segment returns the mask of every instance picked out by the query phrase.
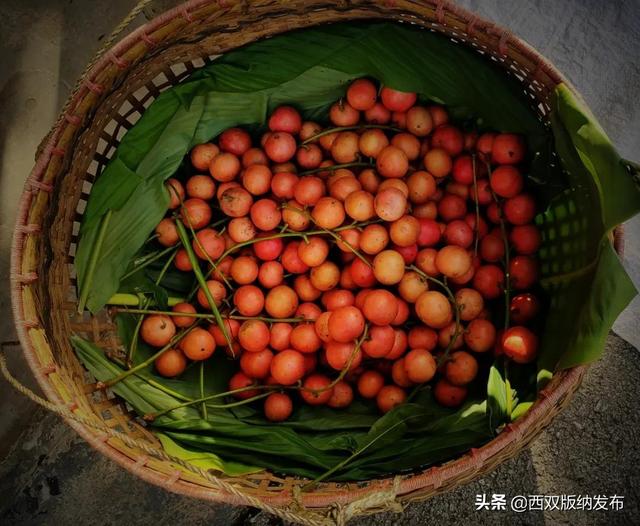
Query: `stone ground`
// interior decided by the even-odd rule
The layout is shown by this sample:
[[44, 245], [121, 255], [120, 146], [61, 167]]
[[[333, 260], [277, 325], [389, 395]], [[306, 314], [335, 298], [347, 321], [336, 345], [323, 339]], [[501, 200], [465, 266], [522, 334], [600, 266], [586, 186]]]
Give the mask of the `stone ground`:
[[[380, 514], [352, 522], [359, 525], [476, 524], [630, 524], [639, 522], [640, 454], [638, 446], [640, 423], [635, 404], [640, 401], [638, 352], [640, 333], [636, 326], [640, 311], [640, 299], [636, 299], [615, 324], [602, 359], [592, 367], [575, 399], [531, 447], [489, 475], [448, 494], [409, 507], [403, 515]], [[222, 525], [276, 525], [281, 521], [252, 510], [213, 505], [173, 495], [139, 480], [92, 450], [65, 425], [13, 392], [5, 382], [0, 381], [0, 525], [140, 525], [182, 522]], [[10, 234], [22, 185], [33, 163], [33, 153], [92, 53], [133, 4], [133, 0], [1, 0], [0, 5], [0, 114], [4, 118], [0, 133], [0, 291], [0, 342], [16, 341], [11, 318], [8, 282]], [[582, 94], [623, 156], [637, 160], [640, 156], [640, 27], [640, 1], [556, 0], [465, 0], [460, 3], [505, 26], [537, 48], [562, 70]], [[475, 495], [484, 493], [505, 495], [624, 494], [624, 510], [616, 512], [474, 512]], [[628, 223], [625, 264], [637, 285], [640, 281], [640, 219]], [[11, 366], [21, 380], [30, 384], [30, 374], [16, 345], [6, 347]], [[170, 3], [174, 0], [156, 0], [155, 5]]]

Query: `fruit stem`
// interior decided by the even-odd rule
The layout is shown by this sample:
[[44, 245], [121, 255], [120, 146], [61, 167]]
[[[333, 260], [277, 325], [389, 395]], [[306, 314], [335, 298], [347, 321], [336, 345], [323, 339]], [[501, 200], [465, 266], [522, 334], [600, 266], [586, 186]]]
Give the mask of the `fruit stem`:
[[460, 307], [458, 304], [454, 294], [445, 282], [431, 276], [430, 276], [414, 265], [411, 265], [406, 268], [419, 274], [424, 279], [435, 283], [444, 289], [448, 296], [454, 307], [456, 328], [443, 354], [437, 362], [438, 367], [447, 360], [450, 352], [457, 339], [461, 334], [460, 311]]
[[[157, 418], [177, 409], [178, 409], [201, 403], [205, 404], [208, 408], [217, 409], [221, 409], [235, 407], [247, 404], [270, 395], [271, 391], [275, 390], [275, 386], [252, 386], [254, 385], [212, 395], [204, 396], [198, 399], [183, 402], [174, 406], [155, 413], [150, 413], [143, 416], [144, 420], [149, 421], [153, 421]], [[210, 400], [227, 396], [242, 392], [262, 388], [271, 388], [268, 392], [260, 394], [250, 398], [226, 404], [206, 404], [206, 402]]]
[[[116, 308], [115, 311], [130, 314], [157, 314], [175, 317], [189, 317], [208, 320], [212, 320], [216, 318], [213, 314], [184, 312], [143, 309]], [[300, 317], [292, 318], [275, 318], [258, 316], [252, 317], [221, 313], [224, 319], [245, 320], [256, 320], [263, 321], [266, 323], [276, 323], [280, 322], [295, 323], [306, 321], [305, 318]]]
[[188, 237], [185, 227], [180, 219], [176, 219], [176, 226], [181, 242], [187, 253], [188, 258], [193, 268], [194, 273], [203, 291], [220, 329], [224, 335], [231, 353], [235, 359], [235, 354], [233, 350], [233, 344], [226, 326], [223, 321], [219, 311], [208, 287], [194, 252], [190, 243]]
[[[202, 360], [200, 364], [199, 377], [200, 396], [202, 399], [205, 395], [204, 382], [204, 372], [205, 362]], [[201, 413], [204, 420], [208, 419], [208, 415], [206, 402], [203, 401], [201, 407]]]
[[[498, 208], [500, 229], [504, 247], [505, 254], [504, 259], [505, 285], [504, 291], [505, 299], [504, 328], [505, 330], [509, 328], [510, 322], [510, 299], [511, 293], [510, 270], [510, 245], [508, 239], [502, 206], [497, 196], [491, 187], [489, 186], [494, 201]], [[488, 174], [490, 180], [491, 174], [491, 167], [489, 163], [487, 163]]]
[[[370, 261], [366, 259], [363, 255], [348, 242], [340, 237], [338, 234], [319, 225], [308, 210], [295, 208], [290, 206], [285, 202], [281, 207], [285, 209], [293, 210], [304, 215], [315, 225], [325, 233], [329, 235], [337, 242], [341, 242], [370, 268], [372, 268]], [[307, 233], [303, 232], [302, 233], [306, 243], [309, 239], [306, 239]]]
[[[192, 238], [200, 250], [205, 256], [206, 261], [210, 264], [214, 271], [218, 268], [217, 267], [212, 260], [209, 255], [206, 251], [198, 238], [194, 229], [189, 222], [188, 225]], [[224, 282], [227, 287], [231, 290], [233, 290], [233, 288], [223, 273], [219, 273]], [[183, 205], [181, 205], [181, 209], [184, 211]]]
[[344, 131], [356, 131], [368, 129], [380, 129], [397, 132], [401, 132], [403, 130], [390, 126], [386, 125], [370, 124], [365, 125], [349, 126], [335, 127], [326, 129], [310, 137], [304, 141], [302, 141], [301, 145], [305, 145], [309, 143], [314, 142], [318, 139], [323, 136], [329, 135], [333, 133], [338, 133]]
[[312, 174], [324, 171], [333, 171], [339, 169], [357, 167], [370, 167], [374, 166], [373, 163], [358, 161], [354, 162], [339, 164], [316, 168], [300, 172], [298, 175], [301, 176], [312, 175]]
[[[127, 367], [130, 368], [133, 363], [135, 353], [137, 349], [140, 328], [144, 319], [144, 315], [140, 315], [137, 321], [133, 336], [132, 337], [128, 351], [127, 360]], [[158, 286], [164, 277], [169, 267], [175, 258], [177, 251], [174, 251], [163, 266], [154, 284]], [[139, 294], [139, 302], [143, 307], [143, 311], [147, 308], [150, 303], [150, 299], [145, 297], [141, 294]]]
[[304, 390], [316, 395], [331, 389], [345, 377], [350, 368], [355, 357], [361, 346], [368, 336], [368, 324], [366, 324], [363, 333], [360, 338], [356, 340], [354, 348], [350, 355], [346, 365], [340, 372], [338, 376], [329, 384], [323, 388], [319, 389], [312, 389], [301, 387], [300, 390]]
[[[295, 232], [287, 231], [263, 237], [258, 237], [236, 244], [229, 248], [216, 260], [215, 265], [219, 265], [222, 260], [231, 254], [247, 246], [249, 246], [258, 242], [282, 238], [295, 237], [301, 237], [315, 235], [323, 235], [327, 233], [326, 231], [316, 230], [317, 231], [299, 232]], [[335, 229], [334, 232], [338, 232], [344, 230], [352, 228], [360, 228], [370, 224], [379, 223], [380, 219], [361, 223], [354, 222], [348, 225], [344, 225]], [[197, 287], [191, 291], [187, 299], [189, 301], [197, 291]], [[211, 269], [205, 274], [205, 278], [208, 278], [215, 269]], [[300, 211], [298, 208], [294, 210]]]
[[110, 208], [102, 218], [97, 235], [88, 264], [87, 271], [82, 284], [82, 289], [78, 305], [78, 313], [82, 313], [84, 311], [91, 289], [95, 270], [97, 265], [109, 222], [113, 211]]
[[[129, 306], [136, 307], [140, 305], [140, 299], [137, 295], [128, 293], [115, 293], [106, 303], [107, 305], [124, 306], [122, 307]], [[185, 301], [185, 299], [180, 297], [169, 297], [167, 302], [168, 306], [174, 306]], [[130, 309], [133, 311], [142, 309]]]
[[134, 268], [129, 271], [121, 278], [121, 282], [161, 258], [173, 251], [177, 251], [177, 247], [171, 246], [162, 250], [151, 253], [137, 260], [137, 265], [134, 265]]
[[472, 154], [472, 162], [473, 184], [473, 189], [475, 197], [475, 226], [474, 255], [477, 256], [478, 254], [479, 234], [480, 214], [479, 201], [479, 197], [477, 183], [476, 160], [475, 154]]
[[150, 365], [160, 356], [166, 351], [171, 348], [189, 333], [197, 325], [194, 325], [177, 334], [167, 344], [146, 360], [105, 382], [97, 382], [96, 386], [96, 390], [101, 390], [112, 386], [131, 375]]

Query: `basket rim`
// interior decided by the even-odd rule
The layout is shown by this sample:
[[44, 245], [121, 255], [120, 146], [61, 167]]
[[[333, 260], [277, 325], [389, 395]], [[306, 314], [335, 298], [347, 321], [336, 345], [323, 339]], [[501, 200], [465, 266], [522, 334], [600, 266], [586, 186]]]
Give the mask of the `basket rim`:
[[[404, 476], [398, 487], [397, 496], [402, 497], [429, 486], [446, 489], [446, 481], [454, 475], [480, 468], [489, 458], [498, 454], [514, 441], [521, 439], [526, 429], [544, 418], [553, 406], [576, 389], [589, 366], [584, 365], [557, 372], [551, 385], [540, 391], [538, 399], [527, 413], [486, 444], [444, 464], [433, 466], [415, 474]], [[48, 139], [27, 179], [20, 198], [12, 242], [10, 273], [12, 308], [16, 330], [26, 360], [46, 398], [61, 404], [62, 399], [48, 379], [46, 370], [36, 355], [33, 341], [29, 334], [29, 321], [25, 319], [22, 302], [22, 288], [26, 279], [21, 273], [26, 218], [32, 205], [33, 187], [37, 185], [55, 152], [55, 146], [65, 126], [65, 120], [61, 119], [52, 129]], [[165, 474], [144, 467], [109, 445], [103, 437], [99, 437], [82, 424], [65, 418], [66, 422], [87, 442], [95, 449], [145, 481], [179, 494], [209, 500], [241, 504], [237, 497], [184, 481], [179, 484], [169, 483]], [[445, 9], [464, 19], [472, 26], [500, 36], [500, 46], [509, 44], [534, 61], [557, 84], [565, 82], [576, 95], [581, 96], [573, 85], [535, 48], [503, 27], [446, 0], [420, 0], [419, 4], [427, 4], [443, 14]], [[83, 77], [87, 81], [113, 63], [114, 58], [141, 41], [149, 42], [148, 34], [179, 17], [188, 18], [190, 11], [212, 4], [217, 4], [221, 10], [228, 8], [223, 0], [188, 0], [137, 28], [111, 47]], [[351, 489], [344, 497], [316, 495], [312, 492], [302, 495], [302, 504], [314, 508], [346, 503], [391, 485], [392, 477], [372, 480], [366, 487]], [[261, 495], [261, 499], [273, 505], [290, 504], [290, 495], [286, 490], [272, 495]], [[79, 90], [68, 98], [72, 106], [86, 94], [86, 90]], [[618, 253], [622, 251], [621, 229], [617, 229], [615, 246]], [[443, 33], [438, 27], [433, 27], [436, 32]]]

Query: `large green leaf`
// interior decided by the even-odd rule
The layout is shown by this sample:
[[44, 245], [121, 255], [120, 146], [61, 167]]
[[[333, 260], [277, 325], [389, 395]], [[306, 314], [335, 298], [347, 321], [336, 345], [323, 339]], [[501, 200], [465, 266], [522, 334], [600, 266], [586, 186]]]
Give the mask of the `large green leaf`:
[[544, 239], [540, 254], [543, 286], [550, 297], [550, 305], [541, 346], [540, 368], [550, 371], [593, 361], [601, 355], [607, 333], [618, 315], [636, 294], [635, 288], [614, 252], [607, 236], [616, 225], [640, 211], [640, 192], [624, 168], [621, 159], [591, 113], [566, 86], [560, 85], [554, 92], [551, 119], [557, 152], [565, 169], [567, 188], [551, 200], [547, 209], [538, 219]]
[[[288, 33], [227, 54], [201, 70], [184, 83], [162, 94], [145, 112], [142, 118], [123, 138], [114, 158], [94, 185], [83, 221], [78, 251], [75, 262], [81, 290], [89, 286], [88, 308], [96, 313], [115, 292], [129, 263], [166, 210], [169, 199], [162, 183], [176, 172], [184, 156], [193, 145], [210, 140], [226, 128], [237, 125], [264, 125], [268, 112], [282, 103], [295, 104], [307, 118], [320, 118], [331, 103], [343, 94], [345, 85], [354, 78], [366, 75], [376, 77], [385, 84], [401, 89], [417, 91], [422, 97], [448, 104], [460, 118], [478, 117], [483, 126], [526, 133], [532, 144], [538, 144], [545, 135], [544, 129], [529, 109], [515, 84], [473, 52], [461, 46], [454, 46], [445, 38], [425, 30], [394, 24], [341, 24]], [[100, 220], [109, 209], [113, 211], [102, 247], [95, 247]], [[98, 261], [89, 284], [87, 278], [90, 254], [99, 249]]]

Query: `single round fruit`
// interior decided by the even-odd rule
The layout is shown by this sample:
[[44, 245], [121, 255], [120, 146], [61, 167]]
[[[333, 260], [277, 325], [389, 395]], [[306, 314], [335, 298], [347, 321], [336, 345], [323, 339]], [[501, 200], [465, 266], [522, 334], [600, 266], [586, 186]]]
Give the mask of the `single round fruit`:
[[163, 347], [169, 344], [169, 343], [176, 333], [176, 326], [169, 316], [156, 314], [146, 316], [141, 326], [140, 331], [143, 340], [150, 345], [157, 347]]
[[438, 212], [444, 222], [449, 222], [458, 219], [463, 219], [467, 212], [467, 205], [465, 199], [454, 194], [445, 194], [439, 202], [438, 205]]
[[376, 402], [378, 407], [381, 412], [386, 413], [406, 401], [407, 395], [403, 389], [395, 385], [386, 385], [381, 388], [376, 397]]
[[193, 167], [200, 171], [205, 171], [209, 169], [211, 162], [220, 150], [215, 144], [209, 143], [196, 145], [191, 151], [190, 156]]
[[541, 244], [541, 236], [537, 227], [530, 224], [528, 225], [521, 225], [513, 227], [509, 236], [509, 239], [516, 252], [522, 255], [531, 255], [537, 252]]
[[492, 144], [491, 151], [492, 161], [497, 164], [503, 164], [510, 165], [517, 164], [523, 161], [525, 156], [526, 150], [525, 142], [522, 136], [514, 134], [503, 133], [495, 136]]
[[408, 131], [412, 134], [418, 137], [424, 137], [432, 131], [433, 127], [433, 122], [431, 114], [427, 108], [420, 106], [415, 106], [407, 110], [406, 117], [406, 126]]
[[171, 348], [167, 350], [158, 357], [154, 362], [155, 368], [161, 376], [172, 378], [181, 375], [187, 367], [187, 361], [184, 355], [180, 350]]
[[163, 218], [158, 224], [155, 229], [155, 232], [157, 236], [157, 241], [162, 245], [166, 247], [175, 246], [180, 240], [175, 221], [171, 218]]
[[382, 102], [387, 109], [394, 112], [405, 112], [414, 105], [417, 99], [416, 93], [399, 91], [388, 87], [383, 87], [380, 94]]
[[380, 151], [376, 159], [376, 166], [377, 170], [383, 177], [392, 178], [401, 178], [405, 176], [409, 167], [409, 162], [407, 156], [404, 151], [397, 147], [390, 144]]
[[209, 167], [209, 171], [212, 177], [217, 181], [223, 183], [233, 181], [239, 173], [241, 168], [241, 163], [237, 156], [232, 153], [226, 152], [222, 153], [219, 153], [212, 161]]
[[332, 230], [338, 227], [343, 223], [345, 216], [345, 211], [341, 202], [331, 197], [321, 197], [312, 210], [312, 217], [317, 226], [325, 229]]
[[358, 146], [361, 153], [365, 156], [373, 158], [377, 158], [380, 153], [385, 147], [389, 145], [389, 140], [381, 129], [368, 129], [360, 136]]
[[186, 190], [189, 197], [198, 198], [205, 200], [211, 200], [215, 195], [215, 191], [216, 187], [215, 183], [211, 177], [207, 175], [194, 175], [188, 179], [186, 186]]
[[278, 285], [268, 291], [265, 300], [264, 306], [267, 313], [272, 317], [282, 319], [292, 317], [298, 307], [298, 296], [293, 289], [286, 285]]
[[260, 320], [253, 319], [255, 320], [245, 320], [240, 326], [238, 332], [238, 340], [242, 348], [250, 352], [258, 352], [266, 348], [270, 341], [270, 336], [269, 329], [266, 323]]
[[332, 105], [329, 112], [329, 119], [337, 127], [353, 126], [357, 124], [360, 118], [360, 113], [348, 103], [342, 100], [340, 100]]
[[517, 290], [522, 290], [531, 288], [536, 282], [538, 278], [538, 264], [536, 260], [529, 256], [524, 256], [518, 255], [511, 260], [509, 265], [510, 283], [513, 288]]
[[293, 404], [291, 399], [287, 394], [281, 393], [271, 393], [266, 399], [264, 405], [264, 412], [267, 419], [273, 422], [279, 422], [287, 420], [291, 414], [293, 409]]
[[269, 129], [273, 132], [285, 132], [291, 134], [297, 134], [301, 131], [302, 125], [302, 120], [299, 112], [294, 108], [290, 106], [280, 106], [274, 110], [269, 119], [268, 124]]
[[322, 296], [322, 303], [328, 311], [332, 311], [344, 306], [354, 305], [355, 300], [354, 295], [351, 291], [342, 289], [335, 289], [325, 292]]
[[225, 247], [225, 242], [223, 237], [219, 233], [212, 229], [208, 228], [204, 228], [196, 233], [195, 238], [192, 243], [193, 249], [197, 257], [203, 260], [211, 261], [215, 261], [224, 253]]
[[358, 391], [363, 398], [368, 399], [372, 399], [376, 397], [384, 385], [384, 376], [377, 371], [373, 370], [369, 370], [360, 375], [357, 385]]
[[505, 331], [502, 337], [502, 346], [503, 352], [517, 363], [530, 363], [536, 358], [538, 345], [538, 338], [533, 332], [526, 328], [521, 326], [516, 326], [510, 328]]
[[496, 340], [496, 328], [490, 321], [478, 318], [471, 321], [467, 327], [464, 336], [464, 340], [469, 349], [476, 352], [485, 352], [493, 348]]
[[512, 225], [524, 225], [532, 222], [536, 213], [535, 202], [532, 196], [528, 194], [522, 193], [505, 201], [503, 209], [506, 218]]
[[401, 297], [406, 301], [410, 303], [415, 303], [420, 295], [428, 290], [428, 283], [419, 273], [412, 271], [410, 271], [405, 273], [398, 286], [398, 291]]
[[218, 138], [218, 142], [221, 150], [225, 152], [229, 152], [237, 156], [242, 156], [251, 146], [251, 137], [245, 130], [238, 128], [229, 128], [222, 133]]
[[470, 321], [478, 317], [484, 308], [484, 301], [481, 294], [477, 290], [470, 288], [462, 288], [455, 293], [456, 302], [460, 310], [460, 319], [463, 321]]
[[236, 218], [246, 216], [249, 212], [253, 203], [253, 199], [250, 193], [240, 186], [235, 186], [227, 188], [219, 197], [218, 200], [220, 208], [225, 215]]
[[497, 195], [504, 198], [510, 198], [515, 196], [521, 192], [524, 184], [523, 178], [520, 172], [516, 167], [508, 165], [503, 165], [494, 169], [490, 177], [490, 186]]
[[451, 157], [443, 148], [434, 148], [426, 153], [423, 160], [424, 165], [427, 171], [436, 178], [442, 178], [446, 176], [451, 172], [453, 164]]
[[255, 380], [251, 379], [242, 372], [238, 372], [231, 377], [229, 381], [229, 391], [241, 390], [233, 394], [235, 398], [243, 400], [256, 396], [261, 393], [256, 389], [247, 389], [247, 388], [256, 384]]
[[194, 361], [199, 361], [207, 359], [214, 353], [216, 346], [214, 337], [206, 330], [199, 327], [197, 327], [192, 330], [180, 341], [179, 345], [186, 357]]
[[450, 278], [458, 278], [467, 273], [472, 265], [472, 259], [470, 254], [462, 247], [454, 245], [448, 245], [439, 250], [436, 256], [435, 264], [439, 272]]
[[472, 228], [467, 223], [467, 222], [461, 219], [457, 219], [447, 224], [444, 234], [445, 242], [450, 245], [455, 245], [464, 248], [469, 248], [473, 242], [474, 238], [474, 234]]
[[485, 261], [493, 263], [501, 261], [503, 259], [505, 252], [504, 242], [500, 235], [496, 234], [490, 234], [483, 237], [480, 242], [479, 252], [482, 259]]
[[363, 352], [370, 358], [383, 358], [390, 352], [395, 342], [395, 330], [389, 325], [384, 326], [372, 326], [369, 332], [369, 337], [362, 345]]
[[329, 366], [336, 370], [341, 371], [348, 365], [351, 359], [350, 371], [357, 369], [362, 361], [362, 353], [360, 349], [356, 349], [355, 342], [342, 342], [331, 341], [325, 345], [325, 353], [327, 362]]
[[329, 334], [332, 339], [338, 342], [349, 342], [355, 340], [363, 333], [365, 324], [364, 318], [362, 312], [356, 306], [344, 306], [332, 311], [328, 323]]
[[465, 387], [453, 385], [443, 378], [436, 383], [433, 391], [436, 401], [441, 405], [446, 407], [453, 408], [460, 406], [466, 398], [467, 394], [467, 388]]
[[532, 293], [523, 293], [525, 294], [520, 294], [512, 298], [510, 305], [510, 317], [514, 323], [521, 324], [527, 323], [537, 316], [540, 310], [540, 304], [537, 298]]
[[415, 383], [422, 383], [430, 381], [434, 376], [436, 372], [437, 366], [436, 362], [431, 353], [424, 349], [413, 349], [406, 354], [404, 358], [404, 364], [408, 379]]
[[322, 341], [318, 336], [315, 330], [315, 327], [313, 323], [298, 323], [293, 329], [290, 335], [291, 346], [296, 350], [303, 353], [314, 353], [320, 348]]
[[245, 285], [238, 288], [234, 294], [233, 301], [239, 312], [244, 316], [257, 316], [262, 311], [265, 301], [263, 292], [257, 287], [253, 285]]
[[282, 172], [278, 173], [275, 173], [271, 180], [271, 190], [275, 196], [284, 199], [292, 199], [294, 196], [294, 189], [299, 180], [298, 176], [289, 172]]
[[365, 119], [368, 123], [375, 124], [386, 124], [390, 121], [391, 117], [391, 113], [381, 102], [376, 102], [373, 107], [365, 111]]
[[392, 367], [391, 374], [394, 383], [400, 387], [406, 388], [410, 387], [413, 383], [409, 378], [405, 366], [404, 358], [400, 358], [394, 362]]
[[268, 137], [264, 145], [265, 154], [275, 163], [283, 163], [287, 162], [294, 157], [297, 147], [295, 139], [290, 133], [284, 132], [273, 132]]
[[326, 291], [335, 288], [339, 282], [340, 278], [340, 271], [336, 264], [330, 261], [326, 261], [316, 267], [313, 267], [310, 272], [310, 281], [313, 286], [320, 291]]
[[333, 387], [329, 387], [332, 381], [327, 376], [320, 374], [312, 374], [306, 378], [300, 391], [300, 394], [304, 401], [310, 405], [324, 405], [330, 400], [333, 393]]
[[440, 329], [445, 327], [451, 322], [453, 317], [451, 304], [445, 295], [437, 291], [427, 291], [420, 295], [417, 300], [415, 306], [416, 312], [419, 318], [428, 326], [435, 329]]
[[[283, 243], [281, 238], [277, 238], [273, 239], [266, 239], [253, 243], [254, 254], [262, 261], [273, 261], [279, 257], [283, 250]], [[258, 238], [267, 237], [271, 234], [265, 233], [261, 233], [256, 236]]]
[[[176, 327], [185, 328], [194, 324], [197, 318], [193, 316], [173, 316], [172, 320]], [[195, 314], [196, 310], [194, 306], [188, 303], [179, 303], [173, 306], [172, 311], [178, 313]]]
[[447, 152], [452, 157], [459, 156], [464, 147], [464, 137], [461, 131], [453, 125], [445, 124], [436, 128], [433, 133], [431, 139], [432, 148], [440, 148]]
[[449, 358], [445, 363], [444, 369], [446, 378], [449, 383], [455, 386], [462, 386], [468, 384], [476, 378], [478, 371], [478, 362], [472, 355], [464, 351], [456, 351], [451, 354]]
[[332, 395], [327, 404], [330, 407], [338, 409], [348, 407], [352, 402], [354, 397], [352, 388], [346, 381], [340, 381], [334, 385]]
[[361, 111], [367, 111], [375, 106], [377, 98], [377, 89], [374, 83], [367, 79], [361, 78], [351, 83], [347, 91], [346, 97], [349, 104], [355, 109]]
[[287, 349], [275, 355], [271, 361], [270, 370], [272, 376], [278, 384], [287, 386], [295, 383], [303, 377], [305, 373], [305, 367], [304, 358], [302, 354], [295, 350]]
[[473, 279], [473, 288], [477, 290], [484, 298], [489, 300], [498, 298], [504, 292], [504, 273], [497, 265], [483, 265], [478, 268], [475, 273]]
[[307, 205], [312, 206], [316, 204], [326, 191], [324, 182], [320, 178], [313, 176], [306, 176], [301, 178], [300, 179], [294, 189], [294, 196], [296, 201], [301, 205]]
[[385, 188], [384, 190], [380, 190], [375, 197], [374, 202], [375, 211], [378, 216], [385, 221], [395, 221], [404, 215], [407, 207], [407, 198], [402, 191], [396, 188]]
[[410, 330], [408, 336], [408, 344], [411, 349], [426, 349], [427, 351], [431, 351], [435, 349], [438, 341], [438, 333], [432, 329], [422, 325], [417, 325]]
[[280, 223], [282, 216], [279, 205], [274, 200], [265, 198], [257, 201], [251, 206], [250, 213], [251, 220], [257, 228], [263, 231], [269, 231], [275, 229]]
[[268, 377], [270, 373], [270, 365], [274, 355], [270, 349], [266, 348], [256, 352], [250, 352], [242, 353], [240, 360], [240, 367], [245, 374], [251, 378], [264, 379]]
[[437, 189], [435, 181], [432, 175], [425, 171], [414, 171], [407, 179], [407, 184], [409, 191], [409, 200], [415, 204], [422, 204], [427, 202], [435, 194]]
[[392, 323], [396, 316], [398, 311], [398, 302], [395, 296], [389, 291], [382, 289], [379, 289], [368, 292], [364, 298], [362, 306], [362, 311], [366, 319], [375, 325], [384, 326]]
[[191, 226], [193, 229], [198, 230], [206, 226], [211, 221], [212, 211], [209, 205], [204, 200], [196, 198], [191, 198], [183, 202], [181, 215], [187, 225]]

